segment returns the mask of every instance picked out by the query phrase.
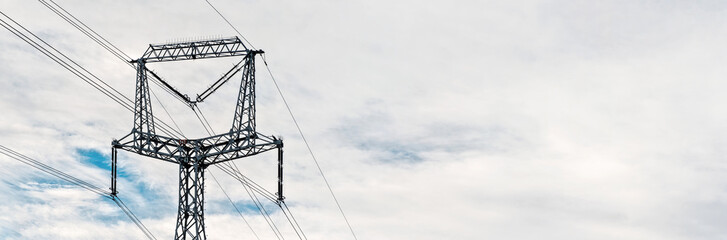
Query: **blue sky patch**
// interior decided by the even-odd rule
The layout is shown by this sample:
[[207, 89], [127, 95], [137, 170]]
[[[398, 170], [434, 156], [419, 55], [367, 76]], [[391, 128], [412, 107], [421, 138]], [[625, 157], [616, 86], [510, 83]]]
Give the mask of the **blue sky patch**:
[[[76, 149], [77, 154], [81, 156], [81, 160], [83, 163], [92, 165], [98, 168], [106, 170], [110, 173], [111, 169], [111, 159], [110, 155], [106, 155], [99, 152], [93, 149]], [[123, 170], [120, 166], [117, 170], [117, 177], [122, 178], [128, 178], [131, 176]]]

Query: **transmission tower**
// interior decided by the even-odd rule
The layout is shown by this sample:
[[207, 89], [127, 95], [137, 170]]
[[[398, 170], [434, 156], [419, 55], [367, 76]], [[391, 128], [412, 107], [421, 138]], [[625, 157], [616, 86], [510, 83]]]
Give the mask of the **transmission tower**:
[[[260, 50], [248, 49], [237, 37], [162, 44], [151, 44], [141, 58], [131, 61], [136, 67], [136, 83], [134, 117], [134, 125], [130, 133], [120, 139], [112, 141], [112, 196], [116, 196], [116, 172], [117, 148], [179, 165], [179, 197], [175, 239], [206, 240], [204, 218], [204, 173], [206, 168], [212, 165], [250, 156], [276, 149], [278, 153], [278, 187], [277, 200], [280, 204], [283, 200], [282, 170], [283, 158], [283, 141], [275, 137], [264, 135], [256, 131], [255, 110], [255, 56], [264, 52]], [[149, 92], [148, 75], [162, 82], [164, 87], [191, 107], [195, 107], [197, 103], [201, 102], [240, 71], [242, 76], [233, 122], [229, 132], [198, 139], [180, 139], [156, 134]], [[220, 57], [242, 57], [243, 59], [207, 89], [193, 99], [181, 93], [160, 78], [145, 66], [149, 63], [214, 58]]]

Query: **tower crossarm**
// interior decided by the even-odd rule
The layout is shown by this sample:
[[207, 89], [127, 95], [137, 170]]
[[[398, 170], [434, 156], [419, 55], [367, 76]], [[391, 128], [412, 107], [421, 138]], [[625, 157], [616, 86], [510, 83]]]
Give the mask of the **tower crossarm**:
[[150, 63], [155, 62], [175, 61], [186, 60], [221, 57], [242, 56], [246, 55], [252, 51], [262, 53], [262, 50], [252, 50], [247, 48], [238, 37], [232, 37], [228, 38], [214, 39], [160, 44], [150, 44], [149, 47], [140, 59], [131, 62], [134, 63], [139, 60]]
[[258, 133], [254, 133], [246, 136], [238, 137], [239, 135], [233, 132], [229, 134], [224, 134], [198, 140], [205, 158], [205, 165], [211, 165], [254, 155], [278, 148], [282, 146], [282, 140], [273, 137], [269, 137]]
[[238, 132], [231, 132], [200, 139], [179, 139], [145, 133], [137, 135], [144, 140], [139, 142], [135, 139], [129, 139], [135, 135], [131, 134], [120, 140], [114, 141], [113, 145], [117, 148], [149, 157], [177, 164], [185, 162], [187, 158], [192, 157], [202, 160], [202, 165], [210, 165], [254, 155], [281, 147], [282, 147], [282, 140], [257, 133], [246, 135], [243, 131]]
[[138, 141], [134, 138], [135, 134], [130, 134], [119, 140], [113, 140], [112, 145], [117, 148], [149, 157], [169, 162], [178, 164], [180, 159], [184, 158], [189, 150], [181, 140], [148, 133], [141, 133], [137, 136], [145, 141]]

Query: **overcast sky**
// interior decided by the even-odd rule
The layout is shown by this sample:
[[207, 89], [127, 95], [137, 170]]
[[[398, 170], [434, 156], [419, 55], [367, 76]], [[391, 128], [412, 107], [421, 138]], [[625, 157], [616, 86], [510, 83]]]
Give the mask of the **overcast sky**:
[[[273, 72], [359, 239], [727, 239], [727, 150], [726, 74], [727, 2], [714, 1], [248, 1], [214, 0], [215, 4], [255, 47], [263, 49]], [[91, 182], [107, 188], [110, 141], [131, 131], [133, 115], [7, 31], [0, 28], [0, 144]], [[144, 237], [112, 202], [0, 155], [0, 239], [140, 239]], [[139, 57], [150, 44], [205, 37], [237, 35], [204, 1], [95, 1], [55, 0], [59, 4], [132, 57]], [[353, 239], [262, 64], [258, 64], [257, 90], [258, 132], [284, 136], [286, 153], [286, 200], [309, 239]], [[0, 9], [127, 96], [133, 97], [135, 72], [36, 1], [1, 0]], [[177, 204], [178, 166], [120, 151], [120, 195], [159, 239], [173, 239]], [[185, 93], [197, 94], [229, 68], [231, 59], [156, 64], [150, 67]], [[207, 180], [206, 222], [208, 239], [255, 239], [215, 182]], [[239, 77], [199, 105], [218, 133], [231, 125]], [[276, 238], [238, 182], [215, 168], [210, 169], [263, 240]], [[274, 192], [276, 155], [271, 153], [236, 161], [245, 173]], [[156, 88], [161, 101], [189, 138], [204, 137], [204, 131], [191, 111]], [[279, 210], [272, 215], [288, 239], [297, 238]], [[153, 112], [164, 121], [170, 122], [156, 101]]]

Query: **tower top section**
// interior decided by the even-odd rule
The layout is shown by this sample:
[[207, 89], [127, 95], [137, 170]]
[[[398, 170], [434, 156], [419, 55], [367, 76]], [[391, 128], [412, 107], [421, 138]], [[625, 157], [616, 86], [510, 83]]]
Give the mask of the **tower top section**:
[[248, 49], [238, 37], [226, 37], [228, 38], [208, 39], [204, 40], [188, 41], [160, 44], [150, 44], [148, 48], [141, 58], [132, 61], [133, 64], [140, 61], [145, 63], [156, 62], [176, 61], [223, 57], [242, 56], [252, 53], [264, 53], [260, 50]]

